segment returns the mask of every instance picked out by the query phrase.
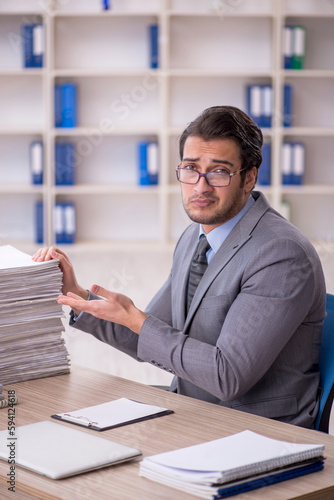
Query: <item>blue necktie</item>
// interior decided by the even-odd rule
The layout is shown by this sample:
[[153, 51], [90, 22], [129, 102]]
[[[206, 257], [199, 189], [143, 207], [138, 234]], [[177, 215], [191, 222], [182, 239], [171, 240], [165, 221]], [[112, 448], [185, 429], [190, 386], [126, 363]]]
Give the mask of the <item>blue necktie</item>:
[[203, 235], [200, 239], [193, 258], [190, 269], [188, 285], [187, 300], [187, 313], [198, 285], [208, 265], [207, 261], [206, 254], [210, 247], [205, 235]]

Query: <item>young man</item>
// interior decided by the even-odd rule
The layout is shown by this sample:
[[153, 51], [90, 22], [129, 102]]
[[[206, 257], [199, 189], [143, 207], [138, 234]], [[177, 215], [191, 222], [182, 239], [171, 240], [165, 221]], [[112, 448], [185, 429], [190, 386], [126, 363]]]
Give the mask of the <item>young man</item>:
[[[273, 210], [261, 193], [253, 191], [261, 161], [262, 133], [255, 123], [239, 109], [227, 106], [217, 106], [206, 110], [184, 130], [180, 140], [181, 164], [176, 168], [185, 210], [193, 223], [185, 230], [176, 246], [170, 276], [144, 312], [138, 309], [129, 298], [93, 285], [89, 293], [79, 286], [67, 255], [55, 247], [40, 249], [33, 258], [37, 260], [59, 259], [64, 275], [63, 294], [58, 301], [73, 308], [71, 324], [80, 329], [140, 360], [149, 362], [175, 375], [170, 389], [182, 394], [225, 406], [306, 427], [312, 427], [318, 408], [318, 356], [323, 320], [325, 316], [325, 283], [320, 261], [313, 247], [303, 234]], [[107, 300], [98, 300], [99, 295]]]

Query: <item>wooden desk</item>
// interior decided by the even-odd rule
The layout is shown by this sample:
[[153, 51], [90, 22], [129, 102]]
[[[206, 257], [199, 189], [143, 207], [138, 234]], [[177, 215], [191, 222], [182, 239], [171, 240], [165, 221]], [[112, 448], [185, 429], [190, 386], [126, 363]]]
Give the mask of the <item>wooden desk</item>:
[[[88, 369], [74, 367], [69, 375], [60, 376], [18, 383], [5, 387], [14, 389], [21, 402], [15, 406], [16, 426], [44, 420], [52, 420], [50, 414], [69, 411], [123, 397], [132, 398], [143, 402], [155, 404], [174, 410], [174, 414], [102, 432], [96, 434], [141, 449], [144, 456], [150, 455], [219, 438], [247, 429], [275, 438], [289, 441], [309, 443], [324, 443], [327, 458], [324, 470], [319, 472], [253, 491], [249, 493], [232, 497], [236, 499], [261, 499], [280, 500], [301, 498], [327, 500], [334, 499], [334, 438], [316, 431], [307, 430], [189, 398]], [[139, 476], [139, 462], [135, 461], [60, 480], [52, 480], [16, 466], [16, 493], [8, 491], [6, 482], [10, 464], [0, 460], [0, 498], [15, 500], [50, 500], [61, 499], [75, 500], [112, 499], [151, 500], [192, 499], [196, 497], [159, 484]], [[7, 429], [7, 407], [0, 410], [0, 430]], [[81, 427], [84, 432], [96, 432]], [[72, 425], [65, 422], [58, 425]]]

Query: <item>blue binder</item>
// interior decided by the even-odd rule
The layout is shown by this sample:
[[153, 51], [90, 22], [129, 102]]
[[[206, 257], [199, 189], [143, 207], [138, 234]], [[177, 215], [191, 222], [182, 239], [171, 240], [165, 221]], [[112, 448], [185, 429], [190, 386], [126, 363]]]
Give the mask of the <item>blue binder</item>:
[[54, 109], [55, 115], [55, 127], [61, 127], [62, 125], [62, 108], [61, 89], [61, 85], [56, 84], [54, 88], [54, 103], [55, 111]]
[[269, 143], [264, 143], [262, 149], [262, 163], [259, 169], [258, 174], [258, 184], [264, 186], [269, 186], [271, 182], [271, 144]]
[[33, 67], [43, 67], [44, 45], [44, 28], [43, 24], [35, 24], [34, 23], [32, 32], [33, 40]]
[[37, 185], [41, 185], [43, 182], [43, 145], [42, 141], [33, 141], [30, 145], [30, 165], [31, 179], [33, 184]]
[[235, 495], [270, 485], [305, 475], [322, 470], [324, 467], [324, 460], [318, 460], [317, 462], [297, 467], [291, 470], [282, 471], [259, 479], [250, 480], [235, 486], [225, 487], [218, 490], [218, 494], [213, 496], [214, 500], [226, 498]]
[[138, 184], [141, 186], [145, 186], [150, 185], [150, 179], [148, 170], [147, 157], [147, 150], [149, 143], [150, 142], [143, 141], [138, 143]]
[[283, 90], [283, 126], [286, 127], [291, 127], [293, 123], [293, 89], [291, 85], [289, 84], [285, 84]]
[[273, 91], [271, 85], [261, 85], [261, 114], [260, 121], [261, 127], [271, 127], [272, 123], [273, 96]]
[[75, 242], [76, 230], [76, 216], [74, 203], [70, 202], [66, 202], [63, 206], [64, 229], [64, 243], [71, 244]]
[[69, 83], [61, 85], [61, 126], [65, 128], [69, 128], [76, 127], [77, 121], [77, 85], [73, 83]]
[[247, 112], [248, 114], [258, 126], [262, 127], [262, 92], [261, 85], [248, 85], [246, 88], [247, 94], [246, 98], [247, 104]]
[[23, 65], [25, 68], [29, 68], [34, 67], [33, 52], [33, 24], [24, 24], [21, 28], [21, 33], [23, 49]]
[[55, 240], [56, 244], [60, 244], [64, 243], [64, 228], [63, 207], [63, 202], [56, 202], [54, 209], [54, 218], [53, 216], [54, 224], [54, 230]]
[[75, 181], [75, 147], [73, 143], [55, 143], [55, 185], [74, 185]]
[[292, 144], [292, 184], [297, 185], [302, 185], [304, 181], [305, 165], [305, 145], [300, 142], [296, 142]]
[[292, 152], [293, 144], [289, 142], [284, 142], [282, 146], [282, 158], [281, 162], [282, 184], [285, 185], [289, 185], [293, 183], [292, 170], [292, 159], [293, 161]]
[[41, 201], [37, 201], [35, 205], [35, 229], [36, 233], [35, 240], [36, 238], [36, 243], [41, 244], [43, 244], [44, 237], [43, 234], [44, 229], [43, 218], [43, 202]]
[[138, 184], [142, 186], [153, 185], [158, 185], [158, 143], [149, 141], [143, 141], [138, 143]]
[[158, 25], [150, 25], [149, 28], [149, 51], [150, 49], [149, 56], [150, 56], [149, 63], [150, 68], [151, 68], [155, 69], [159, 67], [159, 58], [158, 37]]
[[70, 244], [75, 242], [76, 230], [76, 219], [75, 208], [74, 203], [70, 202], [56, 202], [54, 210], [54, 224], [55, 240], [56, 244]]
[[293, 45], [293, 26], [291, 25], [285, 25], [284, 28], [284, 41], [283, 39], [284, 47], [284, 69], [291, 69], [292, 67]]

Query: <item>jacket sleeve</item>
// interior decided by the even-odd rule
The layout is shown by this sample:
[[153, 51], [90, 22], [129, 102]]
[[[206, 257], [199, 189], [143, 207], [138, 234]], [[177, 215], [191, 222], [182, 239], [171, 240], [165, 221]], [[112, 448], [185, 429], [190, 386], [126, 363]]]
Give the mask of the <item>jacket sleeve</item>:
[[[323, 306], [324, 290], [321, 267], [317, 259], [311, 260], [299, 243], [289, 240], [281, 241], [278, 249], [278, 241], [272, 240], [261, 249], [261, 259], [258, 254], [251, 258], [243, 271], [240, 283], [240, 291], [232, 301], [222, 325], [215, 346], [191, 337], [191, 329], [195, 327], [196, 313], [189, 331], [190, 335], [176, 329], [152, 314], [146, 318], [139, 335], [138, 354], [141, 359], [155, 364], [203, 389], [224, 401], [230, 401], [245, 394], [269, 369], [301, 324], [305, 321], [305, 328], [310, 328], [314, 334], [320, 331], [324, 314]], [[310, 307], [317, 302], [317, 314], [311, 315]], [[214, 315], [212, 309], [209, 314]]]
[[[90, 334], [99, 340], [106, 343], [131, 356], [141, 362], [141, 360], [137, 353], [138, 339], [138, 335], [122, 325], [115, 324], [111, 322], [97, 318], [90, 314], [84, 312], [76, 319], [74, 319], [74, 314], [71, 310], [70, 319], [70, 326]], [[170, 276], [164, 285], [152, 300], [148, 307], [148, 313], [153, 315], [161, 321], [171, 324], [170, 288]], [[90, 300], [97, 300], [101, 298], [90, 292]]]

